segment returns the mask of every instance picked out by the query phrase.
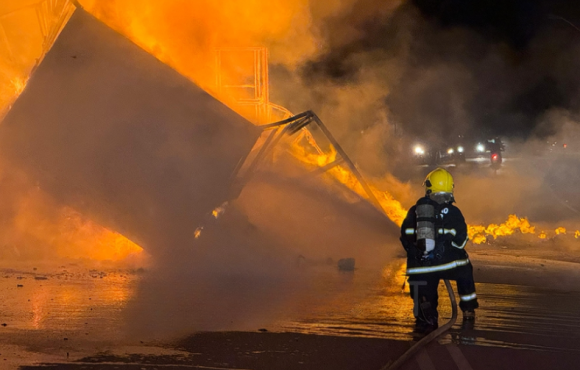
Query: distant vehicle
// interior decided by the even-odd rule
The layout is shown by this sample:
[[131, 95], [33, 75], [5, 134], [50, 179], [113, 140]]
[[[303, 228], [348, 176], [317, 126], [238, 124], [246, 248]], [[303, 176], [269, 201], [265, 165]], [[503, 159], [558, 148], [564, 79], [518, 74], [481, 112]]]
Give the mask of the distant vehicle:
[[577, 153], [578, 151], [578, 146], [574, 144], [578, 141], [571, 140], [572, 145], [569, 147], [567, 142], [561, 143], [557, 141], [547, 141], [548, 146], [546, 152], [548, 154], [564, 154]]
[[505, 150], [505, 145], [499, 137], [495, 137], [495, 138], [488, 140], [487, 139], [487, 144], [486, 148], [491, 152], [494, 152], [499, 153]]
[[466, 162], [465, 149], [461, 144], [456, 146], [452, 146], [447, 148], [441, 155], [441, 162], [443, 163], [458, 164]]
[[446, 146], [441, 146], [421, 144], [416, 144], [413, 148], [413, 155], [415, 163], [425, 165], [454, 164], [459, 164], [466, 161], [464, 145]]
[[490, 161], [491, 165], [490, 165], [492, 169], [496, 170], [500, 169], [502, 164], [503, 160], [501, 153], [502, 152], [491, 152], [490, 155]]
[[502, 151], [505, 151], [505, 146], [499, 137], [493, 138], [495, 139], [488, 140], [488, 146], [490, 154], [490, 165], [492, 169], [496, 170], [500, 169], [503, 161]]
[[482, 159], [489, 158], [492, 166], [499, 168], [503, 162], [503, 155], [502, 153], [505, 149], [505, 145], [499, 137], [487, 140], [479, 141], [470, 141], [460, 136], [461, 142], [452, 145], [446, 144], [442, 144], [416, 143], [412, 148], [412, 154], [415, 163], [421, 165], [459, 165], [471, 159], [479, 158]]

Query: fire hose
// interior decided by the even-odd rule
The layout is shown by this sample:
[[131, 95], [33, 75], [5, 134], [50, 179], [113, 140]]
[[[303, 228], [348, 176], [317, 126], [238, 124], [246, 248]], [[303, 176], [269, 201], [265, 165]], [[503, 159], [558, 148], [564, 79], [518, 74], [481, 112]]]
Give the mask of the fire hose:
[[402, 356], [397, 359], [394, 363], [385, 365], [381, 370], [394, 370], [400, 367], [421, 349], [451, 328], [455, 323], [457, 319], [457, 302], [451, 285], [449, 280], [443, 280], [447, 289], [450, 298], [452, 310], [452, 317], [448, 322], [423, 338], [406, 351]]

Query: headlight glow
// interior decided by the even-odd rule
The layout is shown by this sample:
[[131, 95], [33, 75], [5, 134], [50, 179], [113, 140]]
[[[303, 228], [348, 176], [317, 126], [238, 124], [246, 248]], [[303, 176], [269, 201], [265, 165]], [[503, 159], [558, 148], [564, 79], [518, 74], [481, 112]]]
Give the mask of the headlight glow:
[[480, 143], [481, 144], [478, 144], [476, 148], [477, 152], [481, 152], [480, 153], [485, 151], [485, 147], [484, 145]]
[[464, 152], [464, 148], [461, 146], [460, 145], [457, 149], [457, 150], [459, 153], [463, 153]]
[[449, 154], [453, 154], [454, 153], [454, 149], [453, 148], [449, 148], [451, 149], [448, 149], [447, 153]]
[[414, 150], [415, 154], [419, 155], [423, 155], [425, 153], [423, 148], [421, 146], [417, 145], [418, 146], [415, 146]]

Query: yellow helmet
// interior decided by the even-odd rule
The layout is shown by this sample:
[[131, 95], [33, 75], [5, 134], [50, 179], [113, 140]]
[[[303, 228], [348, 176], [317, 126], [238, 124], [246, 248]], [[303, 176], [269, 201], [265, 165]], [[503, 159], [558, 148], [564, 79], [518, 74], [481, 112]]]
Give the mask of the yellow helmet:
[[426, 194], [448, 193], [453, 194], [454, 183], [452, 175], [446, 170], [441, 168], [438, 168], [428, 174], [423, 184], [426, 189]]

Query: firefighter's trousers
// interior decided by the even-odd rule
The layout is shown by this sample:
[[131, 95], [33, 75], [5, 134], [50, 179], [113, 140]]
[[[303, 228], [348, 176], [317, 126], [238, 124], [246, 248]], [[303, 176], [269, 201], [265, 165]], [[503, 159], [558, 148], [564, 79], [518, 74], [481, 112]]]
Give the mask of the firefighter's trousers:
[[470, 262], [467, 265], [459, 266], [449, 270], [413, 275], [409, 276], [410, 294], [414, 301], [414, 315], [417, 320], [432, 323], [437, 323], [438, 315], [437, 309], [438, 305], [438, 287], [441, 279], [456, 281], [460, 301], [459, 305], [462, 311], [474, 310], [479, 307], [475, 290], [475, 286], [473, 276], [473, 268]]

